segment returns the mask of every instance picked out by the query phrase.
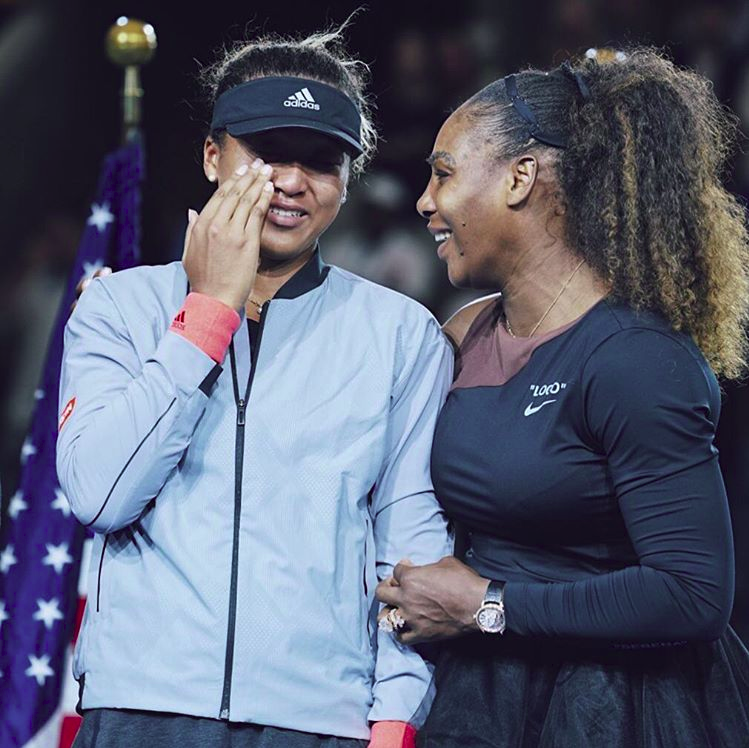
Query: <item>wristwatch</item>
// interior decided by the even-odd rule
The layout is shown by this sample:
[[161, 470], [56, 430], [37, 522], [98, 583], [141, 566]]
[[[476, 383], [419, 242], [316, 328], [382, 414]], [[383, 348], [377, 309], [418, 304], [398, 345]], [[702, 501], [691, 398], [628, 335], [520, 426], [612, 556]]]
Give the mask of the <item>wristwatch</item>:
[[493, 580], [489, 584], [482, 604], [476, 612], [473, 617], [482, 633], [495, 634], [503, 634], [505, 630], [506, 625], [504, 605], [504, 591], [505, 583]]

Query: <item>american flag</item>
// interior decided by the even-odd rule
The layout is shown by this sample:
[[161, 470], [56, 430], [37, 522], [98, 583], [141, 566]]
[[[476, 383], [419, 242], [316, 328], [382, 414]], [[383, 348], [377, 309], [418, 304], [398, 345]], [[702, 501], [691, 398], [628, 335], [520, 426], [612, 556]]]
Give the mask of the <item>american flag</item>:
[[58, 391], [64, 330], [79, 278], [90, 275], [112, 258], [117, 269], [134, 266], [139, 258], [140, 186], [143, 176], [143, 148], [137, 136], [126, 145], [105, 158], [94, 203], [83, 234], [75, 264], [52, 333], [29, 432], [21, 450], [21, 475], [18, 488], [11, 498], [0, 528], [0, 748], [66, 748], [73, 742], [80, 720], [75, 714], [77, 687], [71, 673], [71, 654], [85, 604], [85, 591], [80, 583], [87, 571], [86, 532], [71, 514], [70, 505], [56, 479], [55, 454], [59, 412]]

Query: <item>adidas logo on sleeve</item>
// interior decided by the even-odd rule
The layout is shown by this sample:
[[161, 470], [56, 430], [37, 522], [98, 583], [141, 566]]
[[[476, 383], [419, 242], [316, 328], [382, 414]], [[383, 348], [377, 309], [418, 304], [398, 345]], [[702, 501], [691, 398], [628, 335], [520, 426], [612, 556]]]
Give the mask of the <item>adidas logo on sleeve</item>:
[[316, 103], [314, 98], [306, 86], [304, 88], [288, 97], [284, 102], [284, 106], [287, 107], [304, 108], [314, 110], [320, 110], [320, 105]]

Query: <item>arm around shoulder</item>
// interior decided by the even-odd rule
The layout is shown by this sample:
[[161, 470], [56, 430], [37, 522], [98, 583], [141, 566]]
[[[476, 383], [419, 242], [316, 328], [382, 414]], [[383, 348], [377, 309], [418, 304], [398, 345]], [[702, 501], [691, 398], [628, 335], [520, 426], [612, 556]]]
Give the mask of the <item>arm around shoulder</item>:
[[457, 311], [444, 323], [443, 328], [444, 333], [450, 341], [456, 351], [458, 350], [471, 326], [480, 313], [489, 306], [496, 302], [501, 294], [493, 294], [473, 301], [462, 307]]

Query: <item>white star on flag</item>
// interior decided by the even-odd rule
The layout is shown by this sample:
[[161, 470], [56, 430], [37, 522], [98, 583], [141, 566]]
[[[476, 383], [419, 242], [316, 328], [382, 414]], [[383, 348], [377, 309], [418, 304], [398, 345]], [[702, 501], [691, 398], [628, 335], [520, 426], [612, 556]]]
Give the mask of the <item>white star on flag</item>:
[[39, 686], [43, 686], [47, 677], [53, 676], [54, 672], [49, 665], [50, 655], [43, 655], [42, 657], [38, 658], [33, 655], [29, 655], [30, 667], [24, 672], [27, 676], [35, 678]]
[[71, 513], [71, 508], [68, 500], [60, 488], [56, 488], [55, 491], [56, 499], [50, 503], [52, 508], [60, 510], [65, 517], [69, 517]]
[[95, 272], [103, 268], [105, 263], [100, 259], [98, 259], [93, 262], [83, 262], [83, 277], [89, 278], [93, 276]]
[[0, 600], [0, 628], [2, 628], [2, 623], [10, 618], [5, 608], [5, 602], [2, 600]]
[[30, 440], [27, 436], [22, 446], [21, 453], [21, 461], [22, 465], [26, 463], [29, 457], [34, 455], [37, 453], [37, 449]]
[[11, 567], [17, 563], [17, 560], [14, 554], [14, 548], [12, 545], [8, 545], [0, 554], [0, 573], [7, 574]]
[[48, 543], [45, 544], [48, 554], [43, 560], [43, 564], [53, 566], [56, 573], [61, 574], [65, 564], [73, 563], [73, 559], [68, 552], [68, 543], [63, 543], [57, 546]]
[[51, 629], [53, 624], [57, 620], [61, 620], [65, 617], [59, 609], [59, 602], [56, 597], [51, 600], [47, 601], [41, 599], [37, 599], [38, 610], [33, 616], [34, 620], [42, 621], [47, 629]]
[[10, 500], [8, 508], [8, 513], [9, 517], [15, 520], [22, 511], [28, 509], [28, 504], [24, 501], [23, 496], [21, 491], [17, 491]]
[[36, 389], [34, 393], [34, 397], [36, 401], [44, 399], [45, 395], [45, 391], [42, 389]]
[[96, 203], [92, 203], [92, 211], [90, 216], [87, 221], [87, 224], [95, 226], [100, 233], [104, 231], [107, 225], [114, 220], [114, 215], [111, 213], [109, 204], [105, 202], [100, 205]]

